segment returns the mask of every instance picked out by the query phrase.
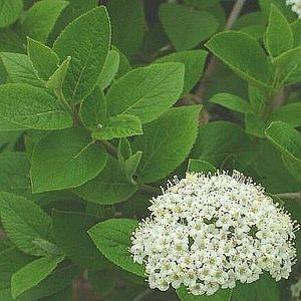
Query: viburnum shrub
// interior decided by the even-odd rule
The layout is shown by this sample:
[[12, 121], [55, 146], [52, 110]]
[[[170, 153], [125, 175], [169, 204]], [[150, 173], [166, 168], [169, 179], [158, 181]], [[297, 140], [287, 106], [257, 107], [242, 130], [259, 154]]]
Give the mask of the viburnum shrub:
[[301, 296], [300, 240], [301, 197], [301, 0], [105, 0], [0, 0], [0, 301], [177, 301], [298, 301]]

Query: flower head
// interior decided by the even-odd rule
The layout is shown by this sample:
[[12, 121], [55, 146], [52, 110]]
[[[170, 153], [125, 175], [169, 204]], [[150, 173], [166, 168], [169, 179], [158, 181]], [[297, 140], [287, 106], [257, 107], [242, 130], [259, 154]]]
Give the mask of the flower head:
[[296, 13], [300, 19], [301, 17], [301, 0], [286, 0], [286, 4], [292, 6], [292, 11]]
[[170, 286], [177, 288], [183, 283], [193, 295], [213, 294], [220, 288], [234, 288], [236, 281], [250, 283], [257, 280], [264, 271], [269, 272], [277, 281], [283, 278], [288, 278], [295, 260], [296, 252], [293, 242], [297, 228], [296, 223], [291, 220], [290, 215], [274, 204], [272, 198], [264, 194], [264, 189], [239, 173], [234, 171], [233, 176], [219, 172], [213, 175], [206, 175], [198, 173], [188, 173], [185, 178], [181, 180], [175, 179], [162, 194], [152, 200], [152, 204], [149, 208], [152, 216], [141, 222], [133, 234], [131, 251], [134, 261], [145, 265], [150, 287], [166, 291]]

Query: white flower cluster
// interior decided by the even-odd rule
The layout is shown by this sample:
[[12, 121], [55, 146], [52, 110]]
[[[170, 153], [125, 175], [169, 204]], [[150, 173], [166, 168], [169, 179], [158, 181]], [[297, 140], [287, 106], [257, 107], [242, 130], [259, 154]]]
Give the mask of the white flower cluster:
[[268, 272], [277, 280], [288, 277], [295, 262], [296, 252], [294, 245], [295, 232], [298, 228], [297, 224], [291, 220], [290, 215], [274, 204], [272, 198], [264, 194], [263, 188], [253, 183], [250, 178], [246, 178], [238, 172], [234, 172], [232, 176], [222, 172], [212, 175], [206, 175], [198, 173], [188, 173], [183, 180], [174, 179], [163, 194], [153, 199], [150, 207], [151, 217], [141, 222], [132, 237], [132, 246], [130, 250], [133, 256], [134, 261], [145, 265], [150, 288], [157, 288], [163, 291], [168, 290], [170, 286], [177, 288], [182, 284], [186, 286], [189, 292], [195, 295], [213, 294], [220, 288], [234, 288], [236, 281], [250, 283], [257, 280], [264, 271]]
[[292, 11], [293, 11], [297, 14], [300, 19], [301, 17], [301, 0], [286, 0], [286, 4], [289, 5], [293, 6], [292, 7]]
[[299, 299], [301, 296], [301, 276], [298, 281], [292, 285], [291, 286], [291, 293], [294, 300], [301, 300]]

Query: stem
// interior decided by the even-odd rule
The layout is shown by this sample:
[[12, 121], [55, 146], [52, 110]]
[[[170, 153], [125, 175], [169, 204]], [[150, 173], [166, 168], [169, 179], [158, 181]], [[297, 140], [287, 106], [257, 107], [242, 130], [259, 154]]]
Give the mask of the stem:
[[225, 30], [231, 29], [234, 24], [236, 20], [239, 16], [244, 5], [246, 1], [247, 0], [237, 0], [233, 7], [231, 12], [229, 16], [225, 26]]
[[117, 158], [117, 151], [116, 147], [109, 142], [105, 140], [101, 140], [101, 144], [102, 144], [109, 154], [116, 158]]
[[300, 200], [301, 198], [301, 191], [299, 192], [293, 193], [289, 193], [275, 194], [277, 197], [287, 199], [296, 200]]
[[140, 301], [142, 300], [149, 295], [153, 293], [153, 290], [149, 289], [147, 289], [145, 290], [133, 299], [133, 301]]
[[228, 301], [231, 301], [232, 300], [233, 292], [235, 290], [231, 289], [231, 291], [229, 295]]
[[[202, 80], [199, 83], [196, 93], [196, 98], [198, 103], [202, 103], [206, 89], [206, 87], [208, 80], [214, 72], [218, 64], [218, 60], [212, 54], [209, 58], [208, 64], [203, 76]], [[231, 29], [236, 20], [240, 14], [243, 7], [246, 1], [247, 0], [237, 0], [233, 7], [231, 12], [227, 20], [224, 30], [228, 30]]]
[[149, 193], [154, 194], [159, 194], [161, 193], [161, 189], [159, 188], [144, 184], [143, 184], [140, 186], [141, 190], [142, 190]]

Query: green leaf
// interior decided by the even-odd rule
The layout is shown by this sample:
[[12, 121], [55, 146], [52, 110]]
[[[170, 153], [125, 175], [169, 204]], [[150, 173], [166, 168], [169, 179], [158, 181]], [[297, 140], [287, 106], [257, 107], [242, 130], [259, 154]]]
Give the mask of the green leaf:
[[13, 151], [15, 150], [15, 147], [20, 138], [21, 134], [22, 136], [22, 131], [10, 131], [4, 132], [6, 131], [0, 131], [0, 148], [2, 152]]
[[266, 189], [270, 193], [276, 194], [286, 192], [296, 192], [301, 191], [301, 183], [298, 183], [293, 177], [287, 170], [282, 160], [280, 152], [276, 149], [266, 140], [261, 140], [258, 144], [256, 151], [256, 161], [255, 159], [252, 166], [259, 177], [260, 182]]
[[221, 60], [240, 76], [246, 80], [256, 85], [261, 85], [259, 86], [270, 88], [272, 75], [271, 66], [264, 51], [256, 40], [244, 33], [233, 31], [227, 31], [216, 34], [206, 43], [206, 47], [217, 57]]
[[266, 130], [266, 135], [270, 142], [284, 154], [285, 154], [296, 160], [301, 160], [301, 136], [300, 132], [299, 132], [289, 125], [280, 121], [272, 122], [270, 126]]
[[155, 61], [157, 63], [174, 62], [183, 63], [185, 66], [184, 87], [182, 95], [184, 95], [191, 91], [192, 89], [200, 79], [203, 72], [204, 67], [205, 63], [208, 53], [202, 50], [191, 50], [189, 51], [185, 51], [173, 53], [166, 56], [160, 58]]
[[124, 169], [126, 177], [127, 178], [129, 182], [135, 183], [133, 177], [135, 174], [137, 170], [139, 164], [141, 160], [143, 152], [139, 151], [137, 151], [137, 152], [128, 158], [124, 163]]
[[73, 287], [74, 286], [70, 285], [68, 286], [62, 290], [54, 294], [49, 295], [51, 296], [47, 296], [39, 301], [72, 301], [73, 297]]
[[242, 32], [247, 34], [256, 40], [261, 41], [263, 36], [264, 36], [265, 31], [265, 27], [260, 25], [252, 25], [245, 27], [239, 30]]
[[266, 130], [266, 135], [268, 139], [282, 154], [282, 158], [284, 163], [288, 170], [297, 180], [301, 181], [301, 136], [300, 132], [299, 132], [289, 125], [280, 121], [272, 122], [270, 126]]
[[10, 286], [11, 286], [11, 276], [18, 270], [23, 266], [32, 261], [32, 257], [30, 257], [19, 251], [14, 247], [11, 247], [4, 250], [0, 253], [0, 296], [1, 300], [12, 301]]
[[78, 17], [82, 15], [99, 5], [99, 1], [97, 0], [68, 0], [69, 4], [62, 12], [59, 17], [55, 24], [54, 28], [51, 33], [48, 39], [51, 44], [52, 44], [57, 37], [62, 31], [64, 28]]
[[86, 200], [92, 202], [100, 204], [112, 204], [121, 202], [126, 200], [137, 191], [137, 185], [129, 183], [126, 177], [123, 173], [117, 161], [110, 156], [106, 166], [104, 169], [96, 178], [82, 186], [75, 189], [74, 192], [81, 197]]
[[142, 277], [145, 277], [144, 267], [134, 262], [129, 251], [131, 244], [131, 236], [133, 232], [138, 225], [138, 223], [136, 220], [124, 219], [111, 219], [100, 223], [91, 228], [88, 232], [97, 247], [104, 256], [109, 260], [127, 271], [135, 274]]
[[48, 135], [40, 140], [34, 150], [32, 157], [31, 175], [32, 187], [34, 193], [72, 188], [79, 186], [96, 177], [105, 166], [107, 159], [107, 154], [101, 145], [92, 142], [88, 132], [81, 128], [71, 128], [65, 130], [52, 132]]
[[217, 167], [224, 165], [226, 161], [230, 158], [234, 159], [236, 163], [242, 162], [247, 163], [252, 159], [254, 151], [254, 147], [252, 142], [242, 129], [234, 123], [223, 121], [215, 121], [217, 122], [212, 122], [200, 127], [198, 137], [191, 155], [192, 158], [194, 158], [206, 161]]
[[189, 159], [187, 170], [188, 172], [209, 173], [213, 174], [218, 170], [211, 164], [203, 160], [193, 159]]
[[95, 130], [99, 129], [99, 126], [104, 124], [107, 118], [107, 103], [105, 95], [103, 93], [99, 87], [95, 87], [95, 88], [91, 94], [81, 103], [79, 114], [80, 117], [82, 122], [83, 122], [84, 126], [91, 130]]
[[115, 50], [110, 50], [105, 61], [103, 68], [100, 75], [98, 79], [98, 84], [102, 90], [103, 90], [109, 86], [117, 73], [119, 68], [119, 63], [120, 59], [119, 52]]
[[17, 83], [24, 83], [39, 87], [43, 87], [42, 81], [38, 78], [30, 60], [29, 57], [23, 54], [3, 52], [0, 55], [3, 63], [8, 75], [10, 82]]
[[6, 233], [10, 240], [21, 250], [25, 253], [32, 255], [39, 256], [45, 255], [45, 252], [39, 248], [37, 246], [34, 242], [35, 239], [43, 239], [48, 240], [50, 232], [51, 220], [49, 216], [37, 205], [31, 201], [23, 197], [9, 193], [3, 192], [0, 195], [0, 210], [1, 220]]
[[101, 6], [92, 10], [78, 18], [67, 26], [54, 43], [53, 50], [57, 53], [61, 60], [65, 60], [68, 56], [72, 57], [63, 87], [64, 87], [64, 94], [68, 100], [74, 103], [80, 102], [82, 100], [90, 94], [96, 84], [106, 59], [110, 45], [110, 24], [106, 10], [103, 6]]
[[[79, 275], [79, 269], [73, 266], [63, 266], [58, 268], [53, 272], [46, 278], [37, 285], [25, 292], [19, 297], [15, 301], [19, 301], [40, 300], [45, 297], [50, 296], [61, 291], [72, 284], [73, 280]], [[53, 297], [49, 300], [53, 301]], [[64, 298], [62, 301], [66, 301]]]
[[267, 97], [264, 94], [263, 90], [256, 87], [252, 85], [249, 85], [248, 90], [248, 95], [250, 103], [251, 106], [254, 112], [259, 115], [263, 114], [266, 106]]
[[143, 2], [139, 0], [133, 0], [129, 1], [125, 0], [110, 0], [107, 4], [108, 11], [111, 19], [112, 25], [112, 34], [113, 32], [112, 40], [113, 44], [119, 48], [125, 55], [131, 59], [133, 58], [135, 54], [139, 51], [143, 41], [146, 26], [145, 22], [144, 13]]
[[23, 24], [26, 35], [40, 42], [45, 43], [48, 37], [52, 31], [57, 20], [61, 13], [68, 4], [70, 2], [58, 0], [43, 0], [36, 3], [31, 7], [27, 13]]
[[33, 243], [37, 246], [42, 250], [44, 250], [47, 257], [58, 256], [58, 255], [62, 255], [62, 252], [60, 248], [55, 244], [51, 242], [44, 239], [38, 238], [33, 240]]
[[248, 283], [244, 284], [239, 283], [237, 287], [233, 291], [233, 299], [241, 301], [280, 301], [280, 291], [277, 282], [268, 275], [264, 274], [260, 276], [260, 279], [252, 283]]
[[219, 30], [223, 30], [225, 28], [226, 24], [226, 14], [224, 6], [221, 4], [221, 0], [220, 3], [217, 4], [213, 6], [207, 8], [206, 10], [214, 16], [217, 20], [219, 24], [218, 28]]
[[185, 6], [172, 3], [165, 3], [160, 6], [159, 15], [165, 31], [172, 43], [175, 47], [177, 51], [187, 50], [193, 48], [216, 32], [219, 26], [217, 19], [212, 15], [205, 11], [197, 11]]
[[213, 96], [210, 100], [211, 103], [214, 103], [222, 106], [234, 111], [242, 113], [248, 113], [252, 112], [252, 109], [249, 103], [238, 96], [232, 94], [226, 93], [218, 93]]
[[32, 262], [26, 265], [14, 274], [13, 275], [11, 281], [11, 287], [12, 297], [15, 299], [23, 293], [33, 287], [37, 285], [51, 273], [64, 258], [64, 257], [60, 256], [60, 257], [51, 258], [43, 257]]
[[97, 249], [91, 240], [86, 231], [87, 225], [86, 226], [87, 216], [80, 213], [70, 212], [66, 212], [54, 210], [52, 217], [52, 228], [55, 239], [64, 252], [64, 254], [77, 264], [85, 268], [92, 269], [103, 269], [106, 265], [106, 261], [99, 253]]
[[177, 101], [181, 94], [183, 88], [184, 74], [184, 65], [180, 63], [166, 63], [162, 64], [154, 64], [147, 67], [138, 68], [128, 73], [113, 84], [107, 94], [108, 108], [109, 116], [124, 114], [134, 115], [140, 118], [142, 123], [147, 123], [157, 118], [165, 111]]
[[246, 27], [255, 25], [262, 26], [266, 27], [266, 19], [264, 15], [261, 11], [254, 11], [244, 14], [240, 15], [236, 21], [235, 22], [233, 26], [234, 29], [241, 29]]
[[46, 81], [48, 80], [51, 75], [55, 72], [57, 68], [59, 63], [59, 59], [55, 52], [50, 48], [41, 43], [30, 38], [28, 38], [28, 46], [27, 44], [28, 51], [28, 55], [32, 63], [34, 68], [37, 72], [37, 75], [42, 79]]
[[231, 300], [232, 291], [228, 289], [221, 289], [213, 295], [209, 296], [204, 295], [200, 296], [196, 296], [187, 292], [187, 289], [183, 286], [180, 287], [180, 288], [176, 290], [177, 294], [179, 297], [181, 301], [227, 301]]
[[195, 7], [197, 9], [205, 9], [214, 6], [218, 4], [219, 0], [184, 0], [183, 2], [188, 5], [191, 6]]
[[199, 116], [200, 108], [199, 106], [189, 106], [187, 107], [183, 107], [171, 109], [155, 121], [149, 124], [144, 127], [144, 135], [137, 137], [134, 141], [132, 145], [134, 151], [143, 151], [143, 155], [138, 168], [138, 175], [140, 180], [144, 183], [151, 183], [161, 179], [167, 176], [186, 159], [196, 139]]
[[282, 54], [274, 59], [272, 61], [273, 64], [278, 70], [279, 85], [280, 87], [285, 84], [289, 84], [298, 83], [301, 79], [301, 46], [294, 48], [287, 51]]
[[5, 28], [0, 30], [0, 52], [15, 52], [20, 53], [24, 52], [24, 48], [23, 41], [18, 35], [15, 31], [9, 28]]
[[11, 193], [25, 194], [29, 192], [30, 185], [28, 179], [30, 165], [25, 153], [17, 152], [4, 152], [0, 154], [0, 191], [13, 192]]
[[117, 151], [117, 157], [120, 164], [123, 164], [125, 160], [132, 156], [132, 149], [130, 143], [126, 138], [123, 138], [119, 140]]
[[266, 31], [265, 40], [266, 47], [269, 53], [273, 57], [275, 57], [290, 49], [294, 46], [294, 38], [293, 33], [287, 20], [275, 5], [272, 5], [270, 12], [269, 23]]
[[265, 138], [265, 130], [267, 126], [263, 119], [259, 116], [252, 113], [249, 113], [245, 115], [245, 123], [246, 133], [253, 135], [260, 138]]
[[282, 0], [260, 0], [258, 1], [261, 9], [268, 19], [269, 14], [270, 16], [270, 11], [272, 7], [272, 4], [276, 6], [286, 18], [287, 19], [291, 22], [292, 20], [296, 19], [296, 14], [292, 11], [291, 6], [287, 5], [286, 6], [286, 1]]
[[113, 45], [112, 44], [112, 49], [118, 52], [119, 54], [119, 66], [117, 74], [115, 75], [115, 79], [117, 79], [121, 77], [127, 73], [132, 70], [132, 68], [129, 62], [127, 57], [117, 48]]
[[268, 124], [269, 123], [273, 121], [281, 121], [286, 123], [293, 127], [300, 127], [301, 125], [301, 117], [300, 119], [301, 113], [301, 103], [292, 103], [283, 106], [272, 112], [269, 118]]
[[34, 148], [41, 139], [46, 136], [49, 132], [47, 131], [42, 131], [30, 130], [26, 132], [24, 136], [24, 141], [25, 151], [28, 158], [29, 159], [31, 160], [32, 155]]
[[139, 118], [135, 116], [126, 114], [121, 114], [116, 116], [110, 117], [105, 121], [103, 125], [99, 124], [98, 130], [97, 130], [92, 133], [92, 138], [100, 140], [110, 140], [116, 138], [120, 138], [138, 135], [142, 135], [143, 133], [141, 122]]
[[3, 120], [9, 123], [8, 127], [1, 126], [0, 130], [21, 129], [30, 129], [49, 130], [64, 129], [72, 126], [72, 117], [67, 113], [63, 111], [57, 103], [56, 99], [44, 89], [35, 87], [25, 84], [6, 84], [0, 86], [0, 95], [1, 99], [0, 108], [0, 115]]
[[23, 7], [23, 1], [21, 0], [12, 0], [14, 1], [8, 0], [1, 0], [0, 3], [0, 28], [6, 27], [10, 25], [16, 21], [20, 15]]
[[296, 46], [301, 46], [301, 19], [297, 19], [296, 21], [291, 23], [290, 25], [294, 35], [295, 45]]
[[51, 75], [46, 83], [46, 87], [51, 90], [55, 91], [57, 93], [61, 93], [63, 86], [64, 81], [68, 70], [71, 59], [71, 57], [69, 56], [61, 63], [52, 75]]

